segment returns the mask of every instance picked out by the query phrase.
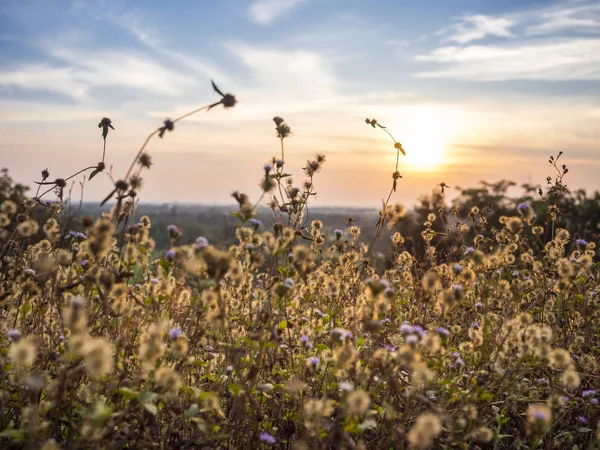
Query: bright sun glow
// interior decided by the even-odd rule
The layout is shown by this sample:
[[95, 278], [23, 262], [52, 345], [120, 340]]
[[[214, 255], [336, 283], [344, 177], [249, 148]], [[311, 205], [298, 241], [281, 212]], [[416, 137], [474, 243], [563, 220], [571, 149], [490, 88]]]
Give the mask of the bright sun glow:
[[406, 157], [402, 158], [404, 163], [418, 169], [432, 169], [444, 162], [454, 120], [449, 112], [435, 107], [423, 106], [424, 107], [409, 108], [400, 120], [393, 128], [396, 139], [401, 142], [406, 152]]

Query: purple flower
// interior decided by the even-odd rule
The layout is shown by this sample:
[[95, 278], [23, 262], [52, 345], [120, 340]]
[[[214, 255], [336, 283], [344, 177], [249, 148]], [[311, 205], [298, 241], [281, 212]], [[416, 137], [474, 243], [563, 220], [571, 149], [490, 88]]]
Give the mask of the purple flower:
[[523, 202], [519, 204], [517, 208], [518, 208], [518, 210], [522, 211], [528, 208], [530, 206], [525, 202]]
[[233, 366], [229, 365], [226, 368], [226, 372], [229, 374], [233, 372], [234, 369]]
[[253, 228], [257, 229], [263, 223], [259, 220], [254, 218], [252, 219], [250, 219], [250, 223], [253, 227]]
[[320, 360], [318, 357], [314, 356], [310, 358], [310, 362], [312, 366], [317, 366], [319, 364]]
[[471, 326], [476, 329], [479, 329], [480, 328], [480, 324], [477, 322], [473, 322]]
[[88, 265], [88, 260], [81, 260], [79, 263], [80, 265], [84, 267]]
[[32, 276], [36, 274], [36, 271], [34, 269], [28, 268], [24, 270], [24, 273], [27, 275]]
[[352, 384], [348, 382], [342, 382], [339, 384], [339, 388], [344, 391], [349, 392], [354, 390], [354, 388]]
[[266, 432], [261, 432], [259, 439], [263, 442], [267, 444], [272, 445], [276, 443], [276, 438], [270, 434]]
[[588, 242], [583, 239], [577, 239], [576, 242], [577, 245], [582, 246], [587, 246]]
[[518, 270], [514, 270], [512, 273], [513, 278], [514, 277], [518, 277], [519, 276], [519, 272]]
[[483, 306], [481, 302], [477, 302], [475, 305], [475, 307], [479, 308], [483, 308], [481, 307]]
[[196, 239], [196, 248], [200, 250], [209, 246], [209, 242], [205, 237], [201, 236]]
[[386, 350], [389, 350], [387, 351], [392, 352], [396, 350], [397, 349], [393, 346], [389, 344], [386, 344], [385, 346]]
[[417, 335], [412, 334], [407, 337], [406, 338], [405, 340], [407, 344], [415, 344], [417, 343], [419, 339]]
[[165, 256], [170, 259], [171, 259], [175, 258], [176, 254], [176, 252], [174, 250], [170, 249], [165, 252]]
[[588, 422], [587, 418], [586, 418], [583, 416], [578, 416], [577, 419], [580, 423], [587, 424]]
[[16, 329], [12, 328], [10, 329], [8, 329], [7, 334], [8, 339], [12, 342], [14, 342], [18, 341], [21, 337], [22, 336], [20, 331]]
[[181, 329], [177, 327], [170, 330], [169, 331], [169, 337], [173, 339], [175, 339], [179, 338], [182, 334], [182, 333]]
[[545, 384], [545, 385], [549, 384], [549, 380], [546, 378], [538, 378], [537, 381], [540, 384]]
[[537, 411], [535, 413], [534, 411], [533, 417], [537, 420], [546, 420], [546, 415], [543, 413], [545, 412]]
[[268, 175], [273, 168], [271, 165], [267, 164], [263, 167], [267, 175]]
[[453, 265], [453, 270], [455, 274], [458, 274], [462, 272], [463, 268], [464, 267], [460, 264], [457, 263]]
[[336, 238], [339, 240], [341, 237], [343, 233], [343, 230], [339, 229], [335, 229], [334, 233], [335, 233]]
[[583, 398], [592, 397], [596, 394], [596, 390], [590, 389], [588, 390], [583, 390], [581, 395], [582, 395]]
[[300, 341], [304, 344], [308, 343], [310, 339], [309, 338], [307, 335], [302, 335], [300, 339]]
[[598, 405], [598, 399], [596, 398], [592, 398], [590, 401], [591, 404], [594, 405]]
[[400, 326], [400, 333], [404, 335], [409, 334], [413, 332], [413, 328], [410, 324], [406, 323], [405, 323]]
[[474, 251], [476, 250], [472, 247], [467, 247], [464, 253], [464, 255], [468, 255]]
[[150, 280], [153, 284], [157, 284], [159, 283], [159, 279], [155, 277]]
[[87, 235], [86, 235], [83, 233], [76, 231], [72, 230], [68, 232], [68, 236], [74, 238], [76, 238], [87, 239]]
[[450, 334], [449, 330], [443, 327], [438, 327], [436, 330], [436, 332], [445, 336], [448, 336]]
[[167, 230], [170, 232], [179, 232], [178, 226], [171, 224], [169, 226], [168, 224]]

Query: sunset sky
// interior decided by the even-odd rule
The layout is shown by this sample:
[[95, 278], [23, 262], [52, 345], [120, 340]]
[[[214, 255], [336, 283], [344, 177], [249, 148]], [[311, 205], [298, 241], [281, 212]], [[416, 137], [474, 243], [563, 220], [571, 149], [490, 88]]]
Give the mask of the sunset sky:
[[[302, 181], [301, 167], [314, 153], [325, 153], [328, 160], [316, 180], [318, 206], [378, 206], [390, 187], [396, 152], [387, 135], [365, 124], [365, 118], [376, 118], [401, 142], [409, 155], [399, 163], [403, 178], [394, 200], [409, 204], [442, 181], [453, 187], [506, 178], [543, 184], [549, 172], [548, 156], [562, 150], [570, 171], [565, 182], [572, 188], [600, 189], [600, 8], [598, 0], [537, 1], [467, 0], [298, 0], [96, 1], [2, 0], [0, 4], [0, 166], [8, 167], [14, 179], [30, 185], [47, 166], [53, 178], [66, 176], [101, 159], [102, 141], [97, 124], [104, 115], [112, 119], [116, 130], [108, 135], [106, 160], [116, 179], [123, 175], [145, 137], [165, 120], [219, 99], [210, 86], [211, 79], [240, 101], [234, 109], [219, 108], [178, 123], [173, 132], [151, 142], [148, 148], [155, 164], [146, 175], [141, 198], [144, 202], [231, 203], [231, 192], [238, 189], [256, 199], [263, 165], [280, 152], [272, 116], [281, 116], [290, 124], [293, 134], [286, 142], [286, 162], [299, 185]], [[111, 181], [104, 173], [85, 185], [84, 201], [100, 200], [110, 191]]]

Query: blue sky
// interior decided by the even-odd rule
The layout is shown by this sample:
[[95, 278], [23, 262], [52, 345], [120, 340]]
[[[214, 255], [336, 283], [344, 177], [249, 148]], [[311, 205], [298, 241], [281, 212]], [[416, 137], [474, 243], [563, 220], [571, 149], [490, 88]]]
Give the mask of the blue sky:
[[[318, 151], [329, 157], [317, 183], [319, 205], [377, 206], [389, 185], [395, 155], [386, 138], [364, 124], [364, 117], [375, 117], [388, 126], [410, 155], [400, 166], [404, 177], [396, 200], [408, 203], [440, 182], [466, 186], [483, 179], [545, 182], [547, 155], [563, 150], [572, 175], [570, 186], [598, 189], [600, 131], [600, 4], [596, 1], [398, 1], [318, 0], [70, 1], [2, 0], [0, 10], [0, 155], [17, 180], [30, 184], [46, 166], [54, 176], [63, 176], [100, 159], [101, 141], [96, 124], [102, 116], [111, 117], [117, 130], [108, 137], [108, 161], [116, 178], [125, 171], [143, 138], [165, 118], [176, 116], [214, 100], [210, 79], [238, 97], [240, 104], [232, 110], [216, 110], [195, 117], [149, 147], [155, 164], [146, 177], [142, 201], [229, 203], [231, 190], [241, 190], [257, 197], [262, 165], [279, 152], [271, 118], [281, 114], [290, 124], [294, 133], [288, 143], [289, 167], [298, 174], [304, 161]], [[108, 176], [85, 185], [85, 200], [101, 199], [110, 187]]]

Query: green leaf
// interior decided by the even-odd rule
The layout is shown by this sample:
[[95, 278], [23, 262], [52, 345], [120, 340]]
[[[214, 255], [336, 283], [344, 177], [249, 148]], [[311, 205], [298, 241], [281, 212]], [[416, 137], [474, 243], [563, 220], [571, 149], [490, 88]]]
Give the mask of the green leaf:
[[144, 403], [143, 405], [146, 410], [153, 415], [157, 415], [158, 411], [158, 409], [156, 405], [149, 403]]
[[98, 169], [96, 169], [92, 172], [91, 173], [89, 177], [89, 181], [90, 180], [95, 177], [99, 172], [100, 174], [100, 170]]
[[8, 429], [1, 432], [0, 433], [0, 437], [4, 437], [9, 438], [15, 440], [24, 440], [25, 438], [25, 432], [19, 429]]
[[184, 420], [188, 421], [195, 417], [199, 411], [199, 407], [197, 403], [192, 403], [187, 409], [184, 414]]
[[128, 388], [119, 388], [114, 391], [114, 392], [123, 396], [124, 398], [129, 399], [134, 399], [138, 397], [138, 392], [130, 389]]
[[157, 398], [157, 394], [149, 391], [144, 391], [140, 392], [137, 398], [140, 403], [149, 403], [153, 401], [153, 400]]
[[234, 383], [230, 383], [228, 386], [229, 390], [231, 391], [234, 396], [239, 396], [242, 391], [242, 389], [240, 385]]

